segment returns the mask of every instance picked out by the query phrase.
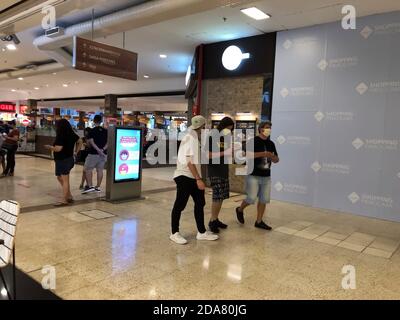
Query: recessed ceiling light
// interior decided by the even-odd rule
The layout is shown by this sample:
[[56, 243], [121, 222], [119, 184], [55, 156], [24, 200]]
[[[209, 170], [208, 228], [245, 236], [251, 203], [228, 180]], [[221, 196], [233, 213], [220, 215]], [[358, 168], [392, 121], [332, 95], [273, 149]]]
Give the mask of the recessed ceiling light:
[[251, 8], [242, 9], [241, 12], [252, 18], [256, 20], [262, 20], [270, 18], [270, 16], [259, 9], [255, 7], [249, 7]]
[[143, 77], [147, 79], [148, 77], [149, 79], [149, 75], [144, 75]]
[[97, 80], [98, 83], [101, 84], [103, 83], [103, 80]]
[[68, 84], [63, 84], [63, 87], [68, 87]]
[[54, 72], [51, 74], [55, 75], [58, 73]]
[[6, 51], [6, 48], [3, 48], [1, 49], [3, 53], [4, 52]]
[[34, 87], [35, 90], [39, 90], [41, 88], [37, 87]]
[[12, 92], [16, 92], [16, 90], [15, 89], [11, 89]]
[[7, 49], [13, 51], [17, 49], [17, 47], [13, 44], [8, 44], [6, 45]]
[[163, 59], [167, 58], [167, 55], [165, 54], [160, 54], [159, 57]]
[[25, 79], [23, 77], [20, 77], [17, 79], [21, 81]]

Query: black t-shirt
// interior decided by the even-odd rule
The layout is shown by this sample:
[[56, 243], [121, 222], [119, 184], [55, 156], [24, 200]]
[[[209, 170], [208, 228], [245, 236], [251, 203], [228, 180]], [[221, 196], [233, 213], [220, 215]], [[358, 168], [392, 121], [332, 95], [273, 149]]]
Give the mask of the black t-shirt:
[[[94, 143], [96, 144], [98, 148], [102, 149], [106, 146], [108, 137], [107, 133], [107, 129], [99, 126], [94, 128], [89, 132], [87, 140], [93, 139]], [[90, 144], [89, 150], [89, 154], [98, 154], [98, 153]]]
[[[265, 158], [254, 158], [254, 167], [253, 171], [250, 175], [265, 177], [269, 177], [271, 174], [271, 163], [272, 163], [271, 159]], [[258, 136], [251, 140], [254, 140], [254, 153], [267, 151], [272, 153], [278, 157], [278, 154], [274, 143], [269, 138], [264, 140]], [[251, 150], [251, 145], [252, 141], [250, 140], [247, 146], [246, 150]]]
[[72, 157], [74, 153], [74, 148], [76, 143], [79, 139], [79, 136], [74, 133], [73, 135], [63, 136], [57, 136], [53, 145], [54, 146], [61, 146], [63, 147], [61, 151], [59, 152], [54, 152], [54, 159], [57, 160], [63, 160]]
[[[209, 160], [208, 169], [208, 177], [218, 177], [228, 179], [229, 177], [229, 164], [228, 157], [226, 160], [223, 156], [218, 159], [217, 158]], [[208, 144], [208, 152], [222, 152], [230, 148], [230, 144], [232, 139], [232, 135], [225, 137], [221, 136], [218, 134], [213, 134], [214, 130], [209, 137]]]

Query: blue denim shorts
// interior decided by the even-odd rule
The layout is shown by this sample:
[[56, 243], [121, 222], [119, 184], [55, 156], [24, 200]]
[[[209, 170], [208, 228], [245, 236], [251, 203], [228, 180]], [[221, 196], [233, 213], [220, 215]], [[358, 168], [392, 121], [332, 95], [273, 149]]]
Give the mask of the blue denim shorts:
[[271, 177], [265, 177], [248, 175], [246, 178], [246, 190], [247, 196], [245, 202], [249, 204], [254, 204], [258, 198], [260, 203], [265, 204], [270, 203], [271, 185]]

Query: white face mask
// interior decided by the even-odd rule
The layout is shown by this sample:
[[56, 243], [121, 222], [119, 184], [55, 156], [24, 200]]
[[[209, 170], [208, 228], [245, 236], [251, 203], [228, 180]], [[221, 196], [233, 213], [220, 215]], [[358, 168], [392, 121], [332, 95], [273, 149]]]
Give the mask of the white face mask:
[[228, 135], [231, 134], [231, 130], [230, 130], [226, 128], [222, 130], [222, 132], [224, 135]]
[[265, 129], [262, 129], [262, 134], [267, 137], [269, 137], [271, 133], [271, 129], [269, 128]]

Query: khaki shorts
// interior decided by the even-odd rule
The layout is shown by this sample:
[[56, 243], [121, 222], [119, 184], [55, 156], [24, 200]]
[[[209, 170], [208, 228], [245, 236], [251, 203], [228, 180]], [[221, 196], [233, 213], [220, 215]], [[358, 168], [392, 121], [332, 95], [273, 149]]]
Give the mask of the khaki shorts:
[[90, 171], [94, 169], [101, 170], [103, 170], [104, 169], [107, 158], [99, 155], [97, 154], [89, 154], [86, 159], [85, 162], [84, 167], [85, 171]]

